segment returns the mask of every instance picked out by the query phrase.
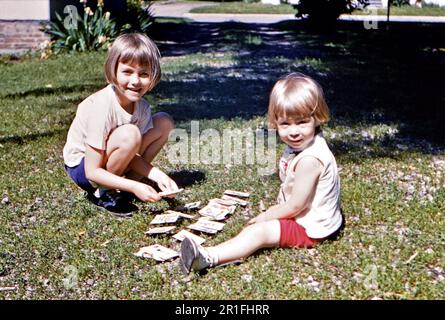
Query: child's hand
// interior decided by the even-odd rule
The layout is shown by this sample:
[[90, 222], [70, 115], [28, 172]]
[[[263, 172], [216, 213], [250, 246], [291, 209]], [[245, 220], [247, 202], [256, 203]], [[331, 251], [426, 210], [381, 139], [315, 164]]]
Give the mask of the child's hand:
[[[153, 167], [149, 175], [149, 179], [150, 179], [156, 182], [161, 190], [162, 191], [173, 191], [178, 190], [178, 187], [176, 183], [167, 175], [163, 172], [157, 168]], [[177, 195], [173, 194], [169, 196], [167, 196], [173, 198]]]
[[154, 189], [148, 185], [141, 183], [137, 182], [134, 186], [133, 189], [133, 193], [141, 200], [145, 202], [155, 202], [160, 200], [161, 198], [155, 189]]
[[268, 220], [266, 214], [266, 212], [262, 212], [264, 213], [261, 213], [257, 216], [248, 221], [248, 223], [246, 224], [250, 225], [252, 224], [261, 222], [266, 221]]

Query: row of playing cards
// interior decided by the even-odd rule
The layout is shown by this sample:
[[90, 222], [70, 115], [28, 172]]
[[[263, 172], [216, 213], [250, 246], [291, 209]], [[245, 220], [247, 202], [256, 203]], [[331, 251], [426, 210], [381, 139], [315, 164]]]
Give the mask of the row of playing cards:
[[[225, 224], [211, 220], [224, 220], [228, 214], [233, 214], [236, 209], [236, 205], [246, 206], [248, 202], [237, 197], [247, 198], [251, 195], [249, 193], [230, 190], [226, 190], [221, 198], [211, 199], [207, 205], [198, 212], [203, 216], [197, 222], [190, 225], [187, 228], [205, 233], [214, 234], [222, 230]], [[144, 258], [152, 258], [161, 262], [178, 257], [178, 253], [173, 250], [157, 244], [141, 248], [135, 255]], [[186, 218], [193, 219], [194, 216], [171, 210], [167, 210], [165, 214], [157, 215], [150, 223], [151, 225], [158, 224], [169, 224], [174, 223], [180, 218]], [[205, 242], [205, 239], [186, 230], [181, 230], [172, 237], [182, 242], [185, 237], [192, 238], [196, 243], [201, 244]], [[166, 234], [174, 233], [176, 226], [163, 226], [149, 229], [146, 233], [147, 235]], [[181, 209], [191, 210], [200, 208], [201, 201], [185, 204]]]

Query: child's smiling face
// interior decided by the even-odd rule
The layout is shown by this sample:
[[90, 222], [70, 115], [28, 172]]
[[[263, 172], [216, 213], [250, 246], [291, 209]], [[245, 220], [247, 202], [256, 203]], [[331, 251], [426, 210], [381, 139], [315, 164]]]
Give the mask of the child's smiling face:
[[150, 87], [151, 82], [150, 75], [147, 67], [142, 67], [136, 64], [125, 63], [119, 62], [116, 73], [116, 91], [120, 104], [126, 109], [132, 107], [133, 103], [139, 101], [148, 90]]
[[315, 136], [317, 123], [313, 116], [295, 119], [284, 116], [280, 116], [277, 120], [277, 125], [278, 133], [283, 142], [293, 149], [300, 151], [304, 149], [311, 143]]

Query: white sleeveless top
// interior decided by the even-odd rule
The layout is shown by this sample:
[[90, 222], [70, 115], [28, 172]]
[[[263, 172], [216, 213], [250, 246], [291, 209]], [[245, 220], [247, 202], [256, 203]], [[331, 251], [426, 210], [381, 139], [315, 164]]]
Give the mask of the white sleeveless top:
[[278, 198], [278, 203], [282, 203], [288, 200], [291, 195], [294, 182], [294, 170], [297, 163], [300, 159], [306, 156], [312, 156], [319, 160], [323, 165], [323, 169], [320, 175], [316, 188], [314, 197], [307, 211], [295, 218], [296, 222], [305, 228], [308, 236], [317, 239], [327, 237], [339, 229], [342, 223], [342, 217], [340, 207], [340, 182], [337, 165], [334, 157], [321, 133], [315, 135], [313, 142], [309, 146], [299, 153], [289, 147], [286, 148], [280, 160], [279, 166], [280, 170], [280, 178], [282, 182]]

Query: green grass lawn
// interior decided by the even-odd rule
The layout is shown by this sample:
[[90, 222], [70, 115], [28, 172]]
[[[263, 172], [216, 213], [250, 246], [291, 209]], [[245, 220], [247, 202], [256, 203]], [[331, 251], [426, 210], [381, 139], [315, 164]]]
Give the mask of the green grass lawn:
[[[156, 159], [155, 164], [170, 172], [185, 189], [175, 202], [162, 201], [155, 204], [136, 203], [140, 210], [129, 220], [116, 219], [87, 202], [78, 188], [69, 179], [63, 169], [62, 150], [68, 129], [80, 101], [105, 85], [102, 68], [105, 53], [62, 55], [43, 61], [33, 58], [17, 60], [2, 58], [0, 65], [0, 111], [0, 287], [17, 287], [12, 291], [0, 291], [0, 299], [381, 299], [444, 299], [445, 191], [445, 156], [442, 135], [445, 100], [441, 81], [444, 70], [444, 58], [437, 49], [445, 47], [438, 26], [400, 26], [389, 31], [367, 31], [359, 24], [340, 24], [337, 32], [319, 34], [297, 23], [286, 23], [264, 28], [235, 24], [201, 25], [166, 23], [157, 24], [153, 34], [162, 52], [162, 81], [147, 98], [155, 111], [167, 111], [174, 117], [178, 128], [190, 130], [190, 121], [199, 120], [200, 130], [253, 129], [264, 126], [268, 94], [273, 83], [282, 74], [297, 70], [311, 75], [323, 85], [333, 118], [324, 131], [338, 162], [342, 187], [342, 206], [347, 222], [341, 237], [311, 250], [264, 250], [248, 258], [240, 265], [213, 269], [203, 275], [182, 276], [176, 260], [163, 264], [133, 256], [140, 247], [156, 243], [178, 249], [180, 245], [169, 236], [149, 237], [144, 234], [155, 214], [178, 204], [217, 197], [227, 188], [251, 192], [251, 207], [239, 209], [228, 220], [223, 232], [205, 237], [208, 245], [216, 244], [237, 234], [245, 224], [247, 218], [258, 213], [261, 199], [267, 207], [275, 202], [279, 184], [277, 175], [263, 176], [258, 173], [259, 164], [171, 164], [165, 155], [174, 142]], [[284, 147], [278, 144], [277, 157]], [[183, 221], [177, 227], [187, 226], [188, 222]]]
[[[216, 2], [210, 5], [192, 9], [189, 13], [226, 13], [249, 14], [295, 14], [296, 10], [289, 4], [271, 5], [259, 3], [231, 2], [222, 3]], [[426, 6], [419, 8], [411, 6], [404, 6], [400, 7], [391, 7], [391, 15], [398, 16], [445, 16], [445, 8], [442, 7]], [[364, 15], [369, 14], [367, 10], [356, 10], [351, 14]], [[387, 10], [385, 8], [376, 10], [378, 15], [387, 15]]]
[[292, 6], [288, 4], [274, 5], [258, 3], [232, 2], [220, 3], [214, 3], [214, 4], [207, 6], [192, 9], [189, 13], [224, 13], [247, 14], [295, 14], [295, 10]]
[[[394, 16], [445, 16], [445, 8], [443, 7], [426, 6], [419, 8], [412, 6], [404, 6], [400, 7], [390, 7], [390, 14]], [[382, 9], [378, 9], [377, 12], [378, 15], [387, 15], [387, 9], [386, 8]], [[362, 15], [365, 14], [369, 14], [368, 11], [355, 10], [352, 14]]]

